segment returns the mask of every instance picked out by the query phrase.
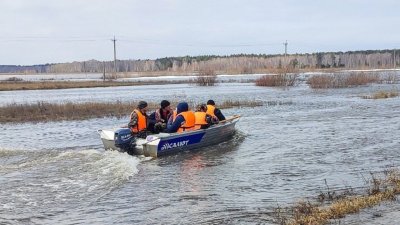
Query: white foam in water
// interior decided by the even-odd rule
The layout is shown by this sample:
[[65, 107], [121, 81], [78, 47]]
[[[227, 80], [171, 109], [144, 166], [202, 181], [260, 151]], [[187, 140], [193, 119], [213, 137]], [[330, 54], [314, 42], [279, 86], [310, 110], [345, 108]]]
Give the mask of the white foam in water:
[[3, 204], [3, 209], [14, 209], [15, 207], [13, 203], [5, 203], [7, 204]]
[[126, 153], [122, 153], [115, 151], [105, 151], [103, 158], [95, 162], [94, 165], [101, 169], [101, 175], [110, 175], [123, 180], [127, 180], [134, 175], [138, 173], [138, 166], [140, 162], [139, 158], [131, 156]]
[[86, 150], [78, 151], [69, 151], [58, 154], [58, 158], [82, 158], [86, 161], [87, 160], [86, 164], [91, 166], [90, 170], [96, 170], [92, 172], [95, 172], [98, 176], [107, 177], [113, 177], [119, 180], [126, 180], [138, 173], [138, 166], [140, 162], [145, 160], [127, 154], [115, 151], [103, 151], [105, 152], [91, 149]]

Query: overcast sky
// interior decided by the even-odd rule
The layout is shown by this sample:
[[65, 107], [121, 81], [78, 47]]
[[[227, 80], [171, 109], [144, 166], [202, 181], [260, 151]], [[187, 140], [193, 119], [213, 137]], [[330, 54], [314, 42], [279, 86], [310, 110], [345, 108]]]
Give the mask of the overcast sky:
[[170, 56], [201, 55], [226, 55], [242, 53], [269, 54], [277, 54], [285, 52], [283, 42], [288, 41], [288, 53], [307, 53], [331, 51], [343, 51], [400, 48], [400, 0], [379, 0], [374, 1], [360, 0], [198, 0], [17, 0], [0, 0], [0, 65], [26, 65], [91, 60], [113, 60], [113, 44], [111, 40], [115, 34], [118, 59], [152, 59]]

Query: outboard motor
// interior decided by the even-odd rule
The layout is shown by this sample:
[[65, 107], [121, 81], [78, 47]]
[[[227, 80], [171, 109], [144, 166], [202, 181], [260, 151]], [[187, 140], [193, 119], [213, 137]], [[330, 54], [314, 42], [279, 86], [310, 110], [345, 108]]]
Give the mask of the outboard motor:
[[133, 137], [129, 128], [122, 128], [116, 131], [114, 136], [115, 138], [115, 146], [121, 149], [122, 150], [127, 152], [127, 153], [132, 155], [136, 145], [136, 139], [134, 136]]

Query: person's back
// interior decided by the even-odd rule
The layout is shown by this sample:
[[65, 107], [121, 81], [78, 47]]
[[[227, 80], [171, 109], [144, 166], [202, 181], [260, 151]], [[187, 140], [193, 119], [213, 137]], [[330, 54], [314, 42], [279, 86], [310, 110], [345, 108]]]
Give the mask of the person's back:
[[224, 115], [222, 113], [220, 109], [216, 108], [215, 103], [213, 100], [208, 100], [207, 103], [207, 114], [212, 115], [210, 116], [215, 116], [220, 121], [224, 120], [226, 119]]
[[184, 119], [184, 123], [181, 123], [181, 125], [177, 132], [180, 133], [186, 131], [190, 131], [195, 129], [195, 115], [193, 111], [184, 111], [186, 112], [182, 112], [177, 116], [182, 116]]
[[197, 111], [193, 114], [195, 114], [195, 129], [204, 129], [208, 128], [211, 124], [211, 115], [210, 115], [206, 113], [207, 109], [207, 106], [203, 104], [198, 106]]
[[188, 105], [186, 102], [182, 102], [177, 105], [177, 109], [176, 112], [177, 114], [175, 118], [174, 117], [172, 123], [168, 123], [167, 126], [167, 131], [168, 133], [181, 132], [190, 130], [194, 130], [195, 120], [194, 112], [188, 110]]

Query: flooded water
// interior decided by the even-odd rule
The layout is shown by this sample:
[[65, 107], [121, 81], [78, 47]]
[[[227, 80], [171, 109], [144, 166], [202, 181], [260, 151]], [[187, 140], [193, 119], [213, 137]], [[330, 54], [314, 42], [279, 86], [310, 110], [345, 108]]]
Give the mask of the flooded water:
[[[355, 88], [314, 91], [304, 84], [288, 89], [257, 87], [250, 83], [227, 83], [212, 87], [198, 87], [185, 84], [160, 86], [122, 87], [36, 91], [0, 92], [0, 104], [43, 101], [55, 102], [116, 101], [175, 99], [205, 101], [212, 97], [217, 103], [226, 100], [257, 100], [265, 102], [264, 106], [253, 108], [240, 108], [223, 110], [225, 115], [241, 114], [242, 118], [237, 124], [237, 132], [233, 140], [194, 152], [188, 152], [156, 159], [129, 156], [121, 153], [104, 151], [96, 130], [128, 123], [128, 118], [104, 118], [81, 121], [66, 121], [32, 124], [0, 124], [0, 224], [210, 224], [274, 224], [273, 210], [278, 206], [288, 206], [307, 197], [317, 196], [321, 191], [326, 191], [325, 179], [331, 189], [365, 186], [364, 180], [370, 173], [400, 166], [400, 117], [400, 98], [374, 100], [362, 99], [361, 95], [369, 95], [379, 90], [399, 90], [399, 84], [372, 85]], [[342, 219], [341, 224], [400, 224], [399, 201], [393, 201]]]

